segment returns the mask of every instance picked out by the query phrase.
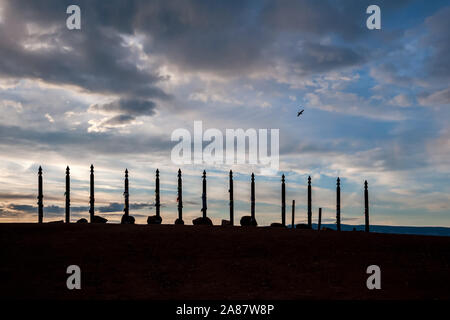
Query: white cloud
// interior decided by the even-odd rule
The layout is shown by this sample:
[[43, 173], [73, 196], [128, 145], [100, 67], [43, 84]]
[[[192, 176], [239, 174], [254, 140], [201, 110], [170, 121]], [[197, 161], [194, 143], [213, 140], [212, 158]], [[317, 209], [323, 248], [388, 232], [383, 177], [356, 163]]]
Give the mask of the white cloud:
[[47, 113], [46, 112], [45, 116], [50, 123], [54, 123], [55, 121], [51, 115]]
[[404, 94], [400, 94], [398, 95], [397, 95], [389, 101], [390, 104], [396, 106], [402, 107], [406, 107], [411, 106], [412, 103], [410, 99]]
[[23, 107], [21, 102], [19, 102], [11, 100], [1, 100], [0, 103], [0, 107], [5, 108], [13, 108], [16, 112], [21, 113], [23, 112]]

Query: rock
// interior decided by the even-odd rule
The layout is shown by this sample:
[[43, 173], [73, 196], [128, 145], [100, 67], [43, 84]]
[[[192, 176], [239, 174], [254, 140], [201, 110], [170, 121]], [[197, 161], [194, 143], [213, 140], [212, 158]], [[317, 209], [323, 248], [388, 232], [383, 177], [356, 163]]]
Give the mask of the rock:
[[127, 215], [129, 216], [123, 215], [121, 219], [121, 224], [135, 224], [135, 218], [133, 216]]
[[273, 223], [269, 226], [274, 227], [281, 227], [281, 228], [285, 227], [283, 224], [279, 223]]
[[181, 219], [177, 218], [175, 222], [175, 225], [184, 225], [184, 221]]
[[297, 224], [296, 227], [296, 229], [301, 229], [305, 230], [307, 229], [312, 230], [312, 227], [307, 224]]
[[223, 219], [221, 222], [221, 225], [224, 226], [230, 226], [231, 224], [232, 223], [228, 220]]
[[88, 223], [87, 219], [84, 218], [82, 218], [80, 219], [75, 223]]
[[47, 223], [52, 224], [63, 224], [64, 222], [64, 220], [58, 220], [56, 221], [50, 221]]
[[107, 219], [100, 216], [98, 216], [94, 215], [92, 221], [92, 223], [106, 223], [108, 220]]
[[161, 224], [162, 220], [163, 219], [159, 216], [155, 215], [151, 216], [150, 215], [147, 219], [147, 223], [150, 224]]
[[250, 216], [243, 216], [240, 221], [241, 226], [257, 226], [257, 221]]
[[213, 224], [211, 220], [207, 217], [201, 217], [197, 218], [192, 221], [193, 223], [193, 225], [207, 225], [212, 226]]

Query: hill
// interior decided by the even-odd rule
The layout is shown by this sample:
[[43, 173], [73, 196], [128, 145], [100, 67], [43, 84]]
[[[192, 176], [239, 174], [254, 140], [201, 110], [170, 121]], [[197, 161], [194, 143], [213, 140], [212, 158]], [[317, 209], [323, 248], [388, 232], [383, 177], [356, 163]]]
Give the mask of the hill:
[[[163, 225], [159, 226], [139, 225], [21, 224], [0, 224], [0, 271], [2, 275], [0, 299], [253, 299], [450, 299], [450, 238], [446, 237], [348, 232], [297, 230], [264, 227], [260, 228], [190, 226]], [[68, 290], [66, 286], [66, 267], [77, 264], [81, 269], [82, 290]], [[368, 290], [366, 286], [366, 267], [374, 264], [381, 267], [381, 290]]]

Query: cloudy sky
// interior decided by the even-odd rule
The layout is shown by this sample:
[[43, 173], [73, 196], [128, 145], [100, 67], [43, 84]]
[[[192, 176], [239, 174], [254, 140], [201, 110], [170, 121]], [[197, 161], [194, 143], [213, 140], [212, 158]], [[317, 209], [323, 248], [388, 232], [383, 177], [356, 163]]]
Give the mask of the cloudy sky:
[[[126, 167], [130, 172], [131, 214], [142, 224], [154, 211], [154, 173], [157, 167], [161, 172], [162, 222], [173, 223], [176, 217], [176, 166], [171, 160], [171, 133], [178, 128], [192, 129], [195, 120], [202, 120], [204, 129], [280, 129], [280, 170], [276, 174], [259, 165], [183, 165], [185, 222], [200, 215], [202, 170], [208, 172], [208, 213], [216, 224], [228, 216], [228, 169], [235, 172], [236, 218], [249, 213], [250, 173], [256, 173], [257, 221], [263, 226], [280, 220], [280, 174], [286, 174], [288, 204], [294, 198], [297, 203], [297, 223], [306, 221], [306, 183], [308, 175], [312, 176], [314, 221], [318, 207], [322, 207], [325, 222], [334, 222], [336, 176], [341, 177], [343, 223], [358, 224], [363, 222], [363, 183], [366, 178], [370, 187], [371, 220], [372, 224], [450, 226], [450, 24], [450, 7], [447, 1], [312, 1], [301, 0], [291, 1], [122, 1], [0, 0], [0, 221], [36, 221], [37, 169], [41, 164], [44, 171], [44, 221], [63, 219], [65, 167], [70, 165], [72, 190], [72, 221], [88, 216], [89, 166], [93, 162], [96, 172], [96, 211], [114, 222], [119, 221], [123, 208], [123, 173]], [[372, 3], [381, 7], [382, 30], [368, 30], [366, 9]], [[66, 9], [72, 3], [81, 7], [81, 30], [68, 30]], [[300, 119], [295, 116], [300, 104], [306, 110]]]

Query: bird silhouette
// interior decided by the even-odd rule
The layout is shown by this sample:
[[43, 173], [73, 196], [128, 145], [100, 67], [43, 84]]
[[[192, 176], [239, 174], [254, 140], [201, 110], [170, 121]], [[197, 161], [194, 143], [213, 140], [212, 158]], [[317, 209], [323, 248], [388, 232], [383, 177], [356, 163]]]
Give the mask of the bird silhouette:
[[298, 112], [297, 117], [298, 117], [303, 114], [304, 110], [303, 108], [302, 110]]

